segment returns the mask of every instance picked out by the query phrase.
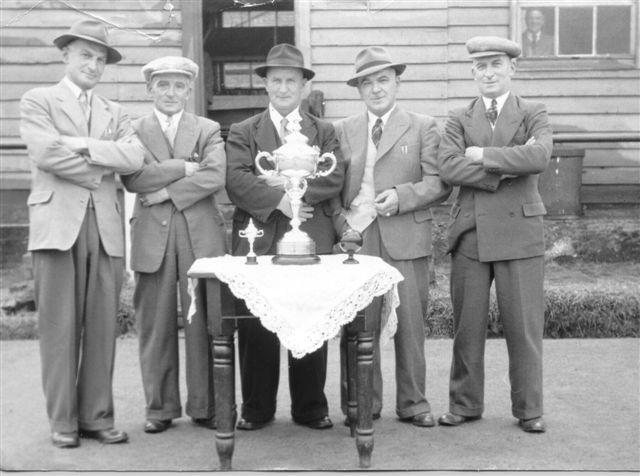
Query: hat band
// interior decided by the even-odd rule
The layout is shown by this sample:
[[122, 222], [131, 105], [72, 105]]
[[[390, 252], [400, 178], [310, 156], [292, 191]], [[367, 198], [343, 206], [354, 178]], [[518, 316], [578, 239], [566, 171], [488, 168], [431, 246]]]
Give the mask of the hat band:
[[364, 70], [374, 67], [382, 65], [389, 65], [390, 68], [392, 64], [394, 64], [389, 61], [384, 60], [386, 61], [373, 61], [365, 64], [356, 70], [356, 73], [359, 73]]

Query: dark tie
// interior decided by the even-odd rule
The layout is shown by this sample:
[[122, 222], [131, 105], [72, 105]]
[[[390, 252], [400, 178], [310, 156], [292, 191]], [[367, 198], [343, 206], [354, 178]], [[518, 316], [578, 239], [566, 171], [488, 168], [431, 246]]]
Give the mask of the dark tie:
[[382, 119], [378, 118], [373, 126], [371, 131], [371, 135], [372, 141], [375, 147], [377, 148], [382, 134]]
[[489, 121], [490, 121], [491, 125], [495, 125], [495, 123], [497, 119], [498, 114], [497, 107], [497, 103], [496, 99], [492, 99], [490, 108], [486, 111], [486, 116]]

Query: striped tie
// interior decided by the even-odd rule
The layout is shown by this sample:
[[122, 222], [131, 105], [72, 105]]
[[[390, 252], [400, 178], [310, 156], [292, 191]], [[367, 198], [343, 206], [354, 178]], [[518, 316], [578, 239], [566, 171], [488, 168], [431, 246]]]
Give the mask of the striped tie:
[[371, 133], [371, 134], [372, 141], [377, 150], [381, 137], [382, 133], [382, 119], [378, 118], [372, 128]]
[[492, 99], [490, 108], [486, 111], [486, 116], [487, 118], [490, 122], [492, 126], [495, 125], [497, 118], [498, 114], [497, 107], [497, 103], [496, 99]]

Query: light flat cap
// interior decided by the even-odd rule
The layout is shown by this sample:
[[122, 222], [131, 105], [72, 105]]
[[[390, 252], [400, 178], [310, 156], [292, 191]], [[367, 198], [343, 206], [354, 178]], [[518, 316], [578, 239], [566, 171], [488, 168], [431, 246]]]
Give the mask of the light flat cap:
[[516, 58], [520, 56], [521, 52], [521, 47], [515, 42], [505, 38], [490, 36], [477, 36], [470, 39], [466, 42], [466, 47], [471, 58], [475, 58], [489, 56], [505, 54], [512, 58]]
[[198, 65], [189, 58], [178, 56], [165, 56], [153, 60], [142, 67], [142, 73], [146, 81], [149, 82], [156, 75], [166, 73], [183, 74], [187, 76], [192, 80], [197, 76], [199, 69]]

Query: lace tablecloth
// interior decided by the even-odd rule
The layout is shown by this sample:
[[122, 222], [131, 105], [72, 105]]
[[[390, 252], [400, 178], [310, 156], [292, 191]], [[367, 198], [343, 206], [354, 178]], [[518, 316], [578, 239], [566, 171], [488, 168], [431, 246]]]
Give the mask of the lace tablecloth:
[[[282, 344], [291, 351], [294, 357], [299, 358], [319, 348], [325, 340], [335, 337], [343, 326], [355, 318], [357, 311], [365, 308], [377, 296], [383, 296], [381, 342], [390, 339], [395, 333], [397, 325], [396, 308], [399, 303], [397, 283], [403, 280], [401, 273], [381, 259], [373, 256], [356, 255], [359, 265], [344, 265], [345, 255], [321, 255], [321, 263], [316, 265], [272, 265], [270, 256], [258, 256], [258, 265], [245, 265], [245, 257], [227, 256], [197, 259], [189, 270], [189, 275], [213, 275], [228, 285], [234, 295], [244, 300], [251, 313], [260, 318], [263, 326], [277, 334]], [[188, 313], [188, 323], [195, 312], [195, 280], [191, 280], [190, 291], [192, 304]]]

